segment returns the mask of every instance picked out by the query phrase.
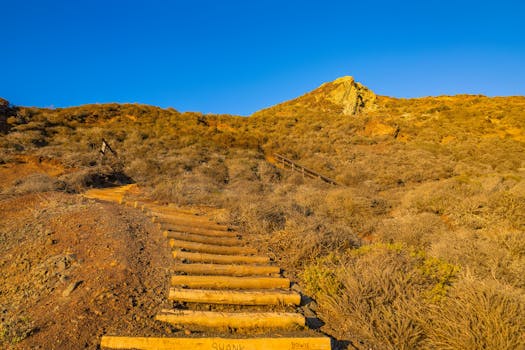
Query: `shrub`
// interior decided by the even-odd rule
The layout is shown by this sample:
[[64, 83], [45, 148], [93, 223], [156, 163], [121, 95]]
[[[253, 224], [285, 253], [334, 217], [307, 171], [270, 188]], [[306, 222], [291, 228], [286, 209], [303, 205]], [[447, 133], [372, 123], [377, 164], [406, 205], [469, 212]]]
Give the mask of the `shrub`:
[[20, 179], [15, 181], [12, 187], [7, 189], [8, 193], [22, 194], [44, 192], [57, 190], [61, 190], [65, 188], [64, 182], [60, 181], [49, 176], [41, 173], [36, 173]]
[[525, 301], [523, 293], [503, 285], [493, 280], [479, 280], [465, 275], [451, 290], [450, 295], [441, 302], [430, 307], [429, 320], [425, 325], [426, 341], [426, 347], [434, 349], [499, 349], [503, 350], [520, 349], [525, 346]]
[[0, 344], [15, 344], [20, 342], [33, 334], [37, 329], [33, 323], [26, 317], [21, 317], [13, 319], [2, 321], [0, 324]]
[[444, 297], [455, 276], [457, 268], [442, 261], [430, 258], [424, 254], [407, 248], [399, 244], [390, 245], [375, 244], [348, 251], [342, 255], [330, 256], [306, 267], [302, 277], [309, 292], [315, 296], [320, 306], [320, 311], [330, 323], [330, 327], [345, 337], [363, 339], [368, 346], [384, 349], [412, 349], [421, 347], [425, 339], [424, 321], [428, 306]]

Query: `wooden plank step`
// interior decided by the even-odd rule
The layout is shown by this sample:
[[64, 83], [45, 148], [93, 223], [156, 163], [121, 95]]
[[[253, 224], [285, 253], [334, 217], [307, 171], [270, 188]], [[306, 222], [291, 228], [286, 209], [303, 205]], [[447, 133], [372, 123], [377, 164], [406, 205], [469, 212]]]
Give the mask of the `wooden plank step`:
[[100, 192], [95, 192], [90, 190], [86, 192], [82, 195], [89, 197], [106, 197], [110, 198], [121, 197], [125, 194], [123, 193], [118, 193]]
[[221, 237], [205, 236], [196, 234], [180, 232], [172, 231], [163, 231], [163, 235], [168, 238], [193, 242], [200, 243], [213, 244], [225, 246], [237, 246], [243, 243], [240, 239], [231, 237]]
[[117, 187], [107, 187], [103, 188], [92, 188], [87, 190], [86, 192], [95, 193], [124, 193], [128, 191], [128, 189], [127, 188]]
[[217, 231], [229, 231], [229, 227], [224, 225], [220, 225], [212, 223], [205, 223], [197, 221], [187, 221], [179, 220], [168, 217], [158, 216], [154, 215], [150, 215], [152, 223], [159, 223], [170, 224], [184, 228], [198, 228], [206, 230]]
[[301, 300], [300, 294], [292, 291], [284, 291], [280, 290], [274, 291], [251, 291], [229, 290], [216, 290], [194, 289], [172, 288], [169, 291], [168, 299], [173, 301], [194, 303], [217, 304], [240, 305], [299, 305]]
[[272, 312], [220, 312], [204, 311], [182, 310], [175, 310], [163, 309], [161, 313], [157, 314], [155, 319], [178, 326], [190, 326], [218, 328], [292, 328], [305, 326], [305, 318], [302, 314], [296, 313]]
[[290, 288], [290, 280], [286, 278], [274, 277], [249, 277], [217, 276], [173, 275], [171, 278], [171, 286], [183, 286], [191, 288], [216, 289], [267, 289]]
[[237, 254], [252, 255], [257, 253], [257, 250], [253, 248], [247, 247], [228, 246], [208, 244], [192, 242], [185, 241], [173, 239], [169, 239], [169, 244], [172, 248], [176, 248], [189, 250], [195, 252], [199, 252], [216, 254], [233, 255]]
[[189, 209], [184, 209], [167, 205], [163, 205], [153, 201], [144, 200], [140, 200], [137, 204], [142, 208], [149, 210], [156, 210], [175, 213], [183, 214], [191, 216], [197, 216], [196, 211]]
[[222, 225], [209, 220], [210, 219], [194, 217], [196, 218], [188, 216], [184, 216], [184, 217], [179, 214], [166, 214], [155, 212], [151, 212], [147, 215], [160, 219], [165, 219], [164, 221], [182, 225], [187, 226], [197, 226], [205, 228], [213, 229], [217, 230], [228, 231], [229, 227], [226, 225]]
[[148, 212], [149, 210], [148, 208], [149, 204], [143, 200], [131, 200], [129, 201], [133, 203], [132, 205], [133, 207], [138, 209], [144, 212]]
[[173, 231], [178, 232], [191, 233], [208, 236], [217, 237], [237, 237], [240, 235], [236, 232], [232, 231], [219, 231], [215, 230], [201, 229], [189, 227], [183, 227], [176, 225], [169, 224], [163, 223], [159, 223], [159, 228], [164, 231]]
[[297, 337], [269, 338], [221, 338], [217, 337], [201, 338], [166, 338], [144, 337], [133, 337], [103, 336], [101, 340], [100, 346], [104, 348], [117, 349], [159, 350], [187, 349], [198, 350], [266, 350], [270, 349], [289, 350], [298, 350], [302, 349], [313, 350], [331, 350], [331, 340], [327, 337], [307, 337], [301, 338]]
[[174, 258], [191, 261], [192, 262], [202, 262], [222, 264], [234, 264], [238, 263], [257, 264], [262, 264], [267, 263], [270, 261], [269, 257], [263, 256], [255, 256], [233, 255], [210, 254], [202, 253], [186, 252], [179, 250], [174, 250], [172, 253]]
[[179, 272], [197, 275], [219, 275], [242, 276], [251, 276], [279, 274], [280, 272], [280, 267], [276, 266], [264, 265], [260, 266], [254, 265], [241, 265], [209, 264], [204, 264], [194, 263], [190, 264], [186, 263], [179, 263], [174, 265], [173, 270]]
[[[161, 218], [160, 219], [153, 221], [161, 224], [162, 229], [167, 230], [172, 230], [182, 232], [201, 234], [219, 236], [232, 236], [232, 231], [216, 230], [202, 227], [186, 225], [175, 224], [172, 222], [167, 222], [165, 219]], [[233, 235], [238, 235], [233, 232]]]
[[119, 203], [119, 204], [123, 202], [123, 200], [122, 196], [118, 196], [100, 195], [96, 195], [90, 194], [88, 195], [84, 194], [83, 196], [86, 198], [100, 200], [106, 201]]

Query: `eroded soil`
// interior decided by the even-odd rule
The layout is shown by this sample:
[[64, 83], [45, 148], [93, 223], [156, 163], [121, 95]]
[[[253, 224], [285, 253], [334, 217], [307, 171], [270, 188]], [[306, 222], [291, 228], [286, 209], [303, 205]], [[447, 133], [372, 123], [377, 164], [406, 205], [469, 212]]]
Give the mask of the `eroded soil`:
[[169, 327], [153, 320], [159, 308], [168, 307], [165, 296], [167, 291], [169, 250], [160, 231], [137, 210], [109, 203], [97, 202], [57, 191], [11, 197], [0, 201], [0, 330], [0, 348], [17, 349], [97, 349], [102, 334], [153, 335], [165, 335], [172, 331]]

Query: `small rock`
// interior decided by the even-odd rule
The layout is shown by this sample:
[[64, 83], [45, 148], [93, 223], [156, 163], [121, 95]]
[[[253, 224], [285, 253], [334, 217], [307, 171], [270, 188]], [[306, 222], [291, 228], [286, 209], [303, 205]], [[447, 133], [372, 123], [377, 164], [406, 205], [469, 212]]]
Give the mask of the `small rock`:
[[83, 281], [77, 281], [73, 282], [63, 291], [62, 296], [64, 297], [68, 297], [82, 282]]
[[61, 283], [65, 283], [69, 280], [69, 276], [65, 275], [61, 275], [59, 279]]
[[316, 301], [313, 300], [306, 306], [310, 307], [308, 308], [315, 312], [318, 311], [318, 303], [317, 305]]
[[296, 283], [294, 283], [291, 288], [293, 291], [301, 293], [303, 292], [301, 287]]
[[48, 238], [45, 243], [47, 245], [53, 245], [58, 243], [58, 240], [54, 239]]
[[56, 263], [56, 268], [58, 271], [62, 271], [66, 269], [67, 268], [67, 264], [66, 261], [62, 260], [61, 260], [57, 262]]

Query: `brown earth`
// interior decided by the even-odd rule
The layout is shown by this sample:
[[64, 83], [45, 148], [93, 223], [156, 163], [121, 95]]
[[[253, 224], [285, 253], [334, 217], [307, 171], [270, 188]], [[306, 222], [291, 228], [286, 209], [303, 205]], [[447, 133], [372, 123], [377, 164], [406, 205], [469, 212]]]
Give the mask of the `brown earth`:
[[[154, 320], [156, 314], [162, 309], [172, 309], [176, 303], [167, 300], [171, 263], [173, 259], [165, 238], [160, 230], [140, 210], [112, 203], [85, 198], [79, 195], [51, 191], [39, 193], [12, 195], [0, 200], [0, 244], [3, 248], [3, 258], [0, 262], [0, 273], [4, 278], [0, 280], [0, 347], [10, 349], [100, 349], [100, 340], [103, 335], [142, 336], [223, 336], [236, 337], [257, 336], [319, 336], [316, 331], [307, 329], [287, 330], [269, 334], [266, 329], [253, 329], [246, 331], [221, 330], [211, 331], [207, 329], [188, 331]], [[209, 304], [198, 308], [204, 310], [227, 311], [295, 311], [293, 307], [276, 306], [266, 307], [245, 307], [214, 305]], [[310, 304], [296, 309], [308, 316], [309, 324], [315, 328], [322, 326], [313, 313]], [[194, 206], [193, 211], [219, 218], [225, 215], [224, 210]], [[247, 234], [247, 240], [258, 242], [254, 235]], [[293, 289], [303, 292], [296, 284]]]
[[64, 168], [58, 161], [35, 156], [24, 155], [14, 157], [0, 164], [0, 192], [4, 189], [10, 187], [13, 183], [22, 179], [22, 178], [37, 174], [44, 174], [53, 177], [57, 177], [73, 170]]
[[52, 192], [11, 197], [0, 201], [0, 244], [3, 248], [0, 264], [0, 314], [0, 347], [11, 349], [94, 349], [99, 347], [100, 338], [103, 334], [152, 335], [166, 334], [173, 330], [153, 320], [154, 316], [160, 307], [169, 307], [165, 304], [168, 275], [166, 267], [170, 255], [161, 232], [137, 210], [124, 208], [115, 204], [95, 202], [79, 196]]

